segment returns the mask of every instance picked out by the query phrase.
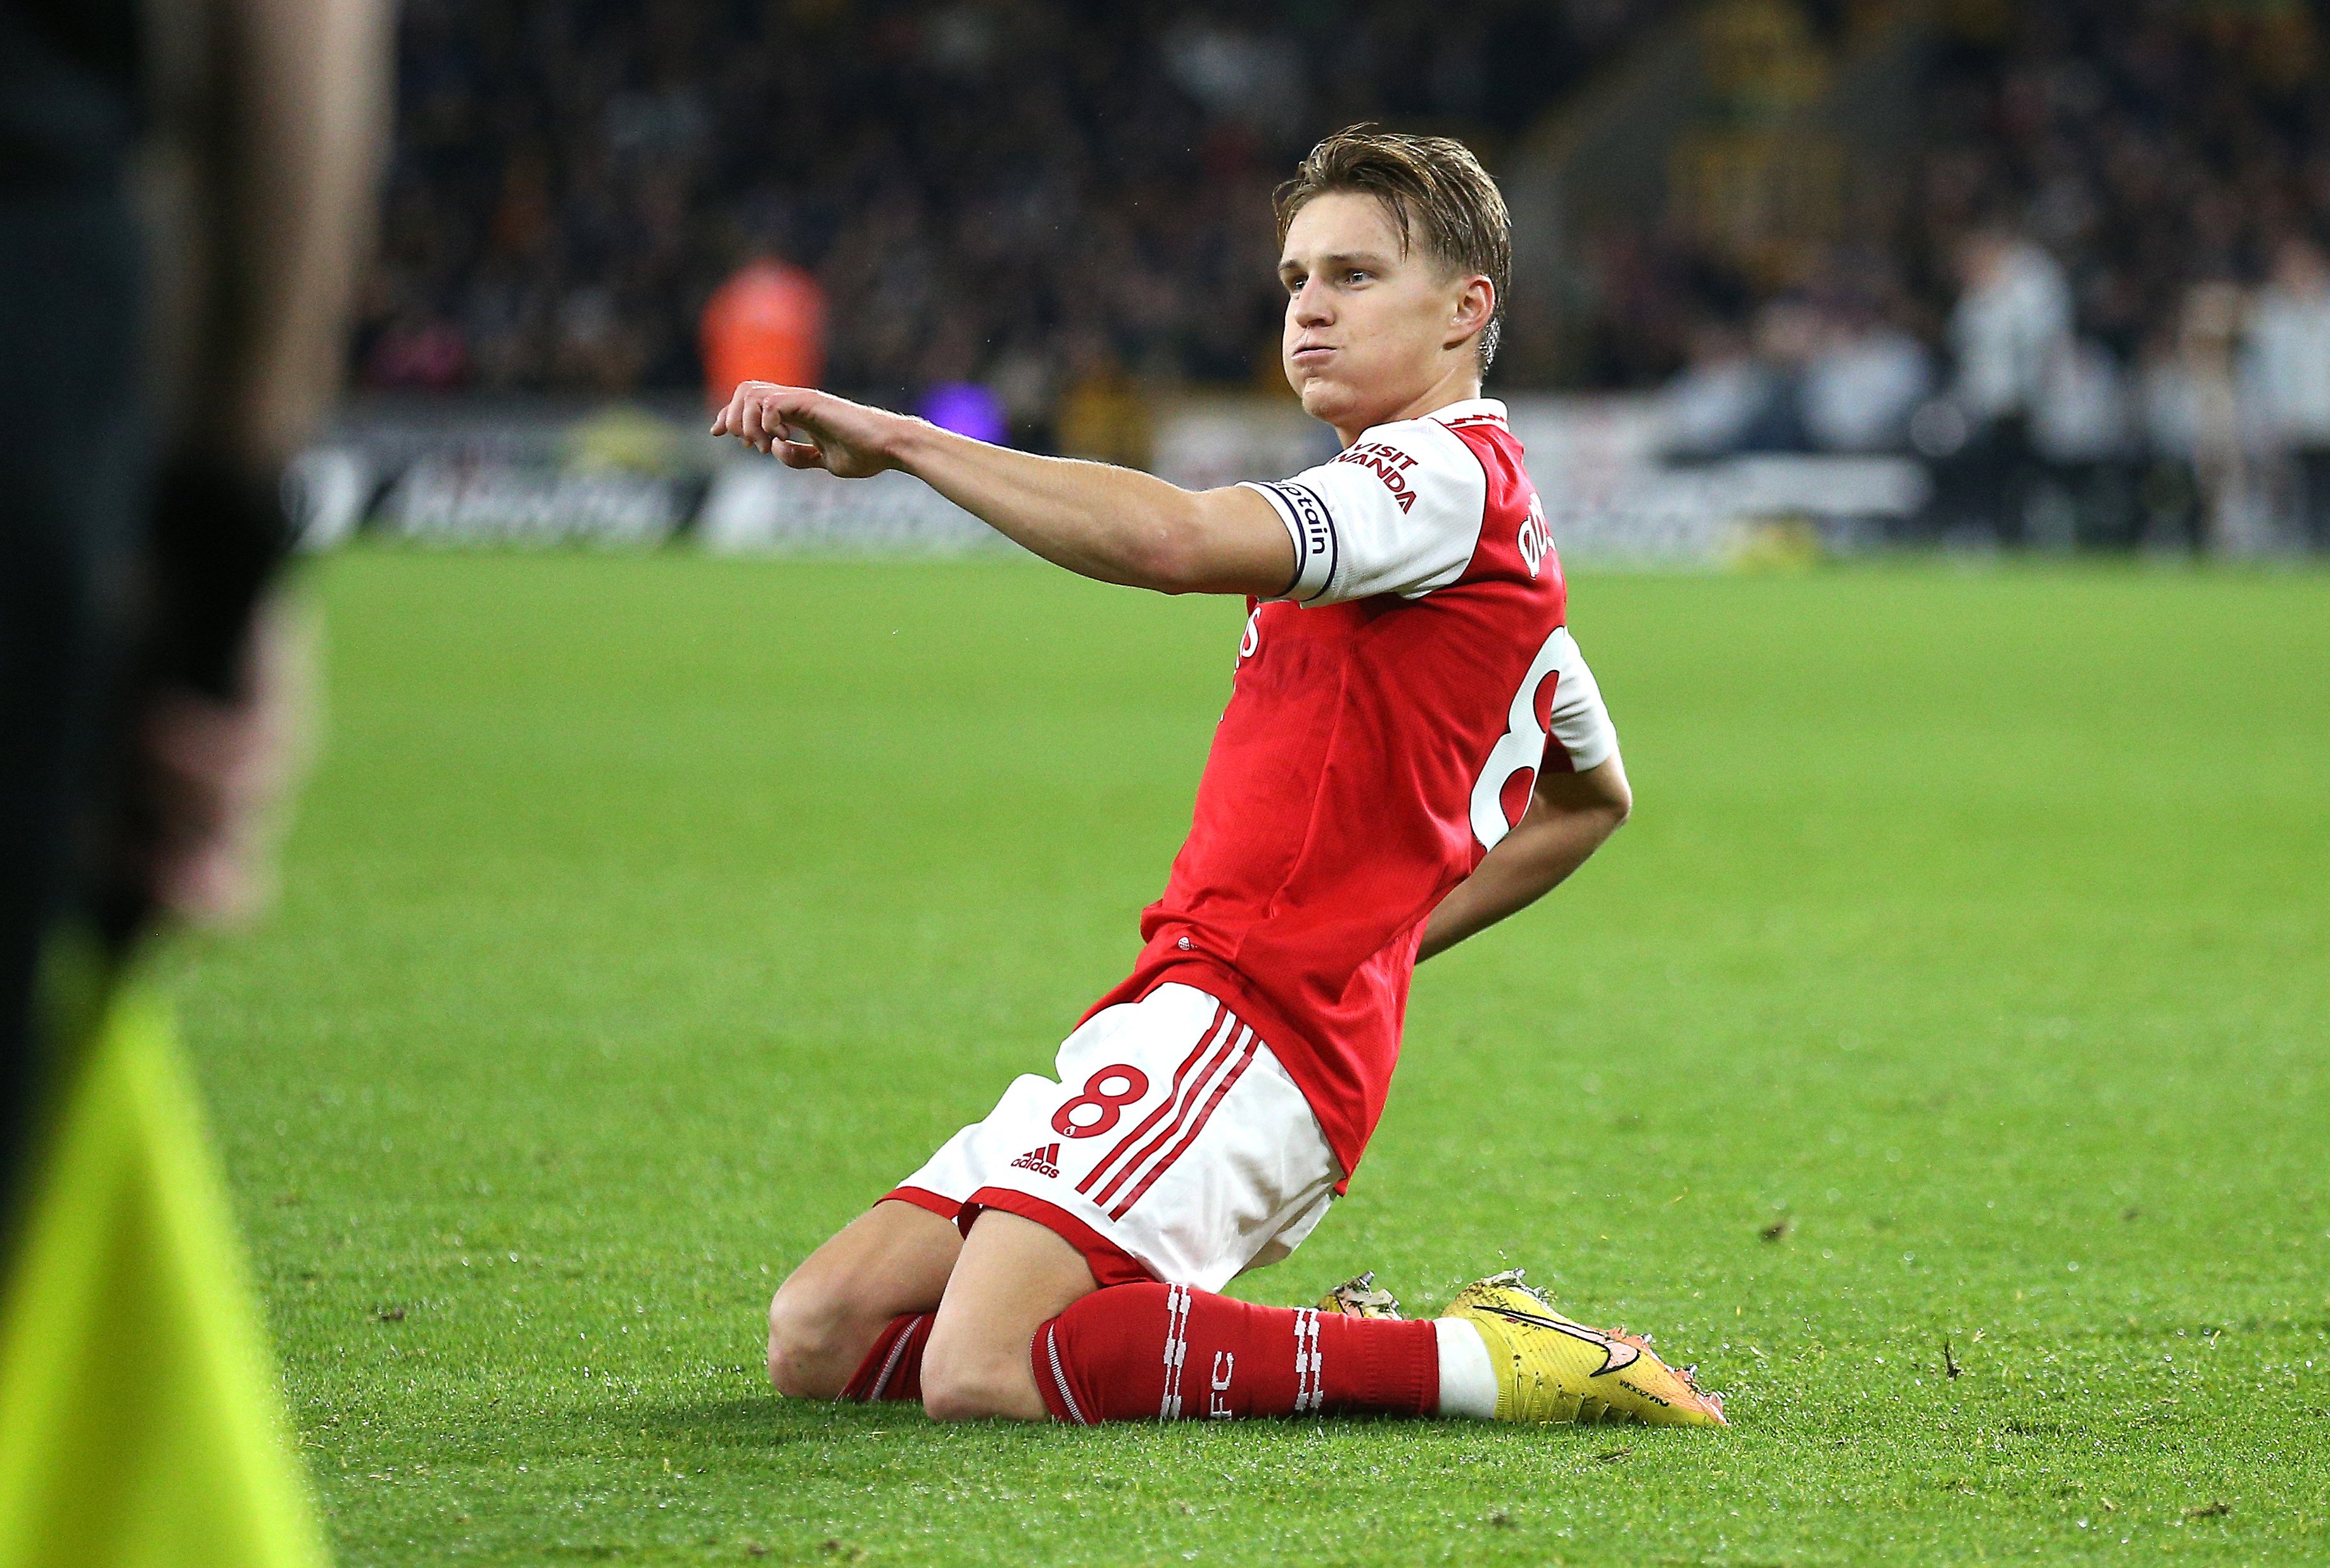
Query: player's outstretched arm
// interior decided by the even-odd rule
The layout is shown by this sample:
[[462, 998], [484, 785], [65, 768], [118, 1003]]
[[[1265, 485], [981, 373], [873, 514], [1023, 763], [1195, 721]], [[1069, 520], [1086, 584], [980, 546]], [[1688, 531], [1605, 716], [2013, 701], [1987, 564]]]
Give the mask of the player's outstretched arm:
[[1615, 755], [1584, 773], [1540, 773], [1522, 819], [1484, 856], [1480, 865], [1442, 902], [1429, 919], [1418, 954], [1419, 963], [1530, 905], [1571, 874], [1627, 819], [1633, 802], [1620, 756]]
[[744, 382], [710, 427], [799, 468], [821, 468], [842, 477], [863, 477], [894, 468], [911, 473], [1022, 546], [1058, 565], [1096, 580], [1172, 592], [1211, 592], [1273, 597], [1285, 592], [1295, 572], [1294, 546], [1275, 510], [1257, 494], [1238, 487], [1192, 493], [1136, 470], [1018, 452], [948, 432], [922, 420], [810, 390]]

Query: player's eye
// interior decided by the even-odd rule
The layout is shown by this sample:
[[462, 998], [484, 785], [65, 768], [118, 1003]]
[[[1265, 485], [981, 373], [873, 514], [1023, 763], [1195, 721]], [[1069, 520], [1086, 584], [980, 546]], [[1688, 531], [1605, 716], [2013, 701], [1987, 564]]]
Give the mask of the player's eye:
[[1352, 269], [1345, 274], [1345, 282], [1350, 283], [1362, 282], [1367, 279], [1369, 275], [1363, 269]]

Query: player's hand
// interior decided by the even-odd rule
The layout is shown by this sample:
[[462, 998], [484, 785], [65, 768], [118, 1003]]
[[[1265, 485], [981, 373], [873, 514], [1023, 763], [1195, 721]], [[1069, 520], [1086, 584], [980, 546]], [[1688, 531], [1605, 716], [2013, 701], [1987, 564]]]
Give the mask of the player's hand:
[[895, 414], [861, 405], [813, 390], [750, 381], [741, 383], [711, 426], [713, 435], [731, 435], [796, 468], [822, 468], [840, 477], [866, 477], [890, 468], [889, 439], [904, 420]]
[[276, 852], [291, 798], [312, 749], [317, 655], [315, 628], [280, 592], [258, 606], [243, 656], [239, 696], [228, 703], [187, 687], [165, 687], [148, 700], [137, 730], [137, 784], [149, 836], [142, 857], [147, 893], [157, 909], [194, 925], [213, 928], [243, 923], [262, 911], [273, 893]]

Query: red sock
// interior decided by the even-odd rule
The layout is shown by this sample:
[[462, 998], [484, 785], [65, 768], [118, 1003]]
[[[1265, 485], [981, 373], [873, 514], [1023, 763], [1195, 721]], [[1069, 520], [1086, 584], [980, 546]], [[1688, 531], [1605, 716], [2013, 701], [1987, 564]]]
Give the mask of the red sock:
[[1140, 1283], [1107, 1288], [1086, 1296], [1037, 1330], [1031, 1353], [1038, 1388], [1054, 1419], [1089, 1425], [1106, 1420], [1266, 1417], [1316, 1412], [1430, 1415], [1440, 1398], [1437, 1336], [1431, 1322], [1364, 1319], [1312, 1310], [1260, 1307], [1177, 1286]]
[[920, 1402], [923, 1396], [921, 1375], [923, 1353], [934, 1318], [933, 1313], [896, 1317], [886, 1327], [839, 1396], [842, 1400], [867, 1403], [887, 1401]]

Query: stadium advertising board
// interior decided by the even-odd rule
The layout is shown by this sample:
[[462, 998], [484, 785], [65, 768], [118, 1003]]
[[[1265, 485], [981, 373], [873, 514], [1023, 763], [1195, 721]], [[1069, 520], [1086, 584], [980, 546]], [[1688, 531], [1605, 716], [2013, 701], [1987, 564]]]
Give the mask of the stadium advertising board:
[[[358, 533], [424, 545], [649, 547], [683, 540], [719, 553], [949, 553], [1011, 548], [967, 513], [903, 474], [852, 484], [722, 449], [696, 428], [692, 409], [388, 404], [361, 408], [294, 468], [295, 500], [311, 548], [332, 546]], [[1645, 397], [1540, 397], [1511, 400], [1511, 424], [1527, 449], [1555, 539], [1568, 561], [1612, 564], [1704, 566], [1759, 555], [1778, 537], [1792, 549], [1845, 554], [1899, 537], [1925, 506], [1932, 489], [1925, 466], [1911, 458], [1748, 454], [1687, 465], [1661, 459], [1659, 405]], [[1332, 454], [1332, 436], [1288, 403], [1227, 395], [1178, 399], [1160, 407], [1151, 467], [1176, 484], [1197, 488], [1280, 477]]]

